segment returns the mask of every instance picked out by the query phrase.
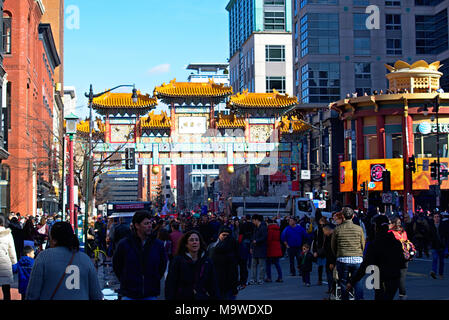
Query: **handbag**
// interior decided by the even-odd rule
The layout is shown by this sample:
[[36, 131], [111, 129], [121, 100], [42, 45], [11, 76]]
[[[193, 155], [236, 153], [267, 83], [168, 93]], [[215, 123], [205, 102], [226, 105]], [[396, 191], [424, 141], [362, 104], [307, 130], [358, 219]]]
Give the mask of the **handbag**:
[[59, 281], [50, 298], [50, 300], [53, 300], [54, 297], [62, 283], [63, 280], [66, 274], [66, 271], [67, 267], [71, 265], [72, 263], [76, 252], [74, 251], [73, 250], [72, 256], [68, 264], [67, 265], [65, 269], [64, 267], [64, 272], [61, 277]]

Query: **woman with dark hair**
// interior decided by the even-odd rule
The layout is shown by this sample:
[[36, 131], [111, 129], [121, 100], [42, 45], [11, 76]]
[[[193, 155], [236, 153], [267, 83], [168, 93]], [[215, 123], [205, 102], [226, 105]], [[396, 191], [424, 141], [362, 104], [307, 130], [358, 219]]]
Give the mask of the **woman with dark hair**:
[[165, 298], [168, 300], [214, 300], [218, 299], [218, 285], [215, 270], [211, 261], [206, 254], [206, 246], [199, 232], [195, 230], [191, 230], [184, 234], [180, 240], [177, 252], [170, 265], [165, 285]]
[[[390, 228], [389, 232], [393, 233], [393, 234], [397, 240], [401, 242], [401, 245], [408, 240], [407, 234], [405, 230], [402, 225], [401, 219], [397, 216], [393, 216], [390, 220]], [[406, 261], [404, 266], [401, 270], [399, 288], [399, 296], [400, 300], [405, 300], [406, 298], [406, 287], [405, 285], [407, 269], [408, 269], [408, 261]]]
[[28, 300], [101, 300], [103, 297], [95, 268], [90, 258], [84, 253], [79, 251], [79, 242], [70, 224], [66, 222], [56, 222], [52, 227], [50, 233], [50, 248], [40, 253], [37, 257], [30, 275], [26, 298]]
[[35, 240], [39, 239], [39, 234], [36, 229], [33, 222], [33, 218], [32, 217], [28, 217], [25, 223], [23, 228], [24, 234], [24, 246], [30, 246], [34, 248], [35, 246]]

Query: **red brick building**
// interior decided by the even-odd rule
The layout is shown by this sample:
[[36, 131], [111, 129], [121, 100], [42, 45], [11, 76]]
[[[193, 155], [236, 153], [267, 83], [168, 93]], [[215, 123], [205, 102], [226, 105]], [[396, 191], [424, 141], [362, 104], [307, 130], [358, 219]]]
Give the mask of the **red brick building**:
[[43, 211], [47, 211], [45, 201], [54, 197], [52, 182], [57, 171], [57, 163], [55, 154], [52, 150], [54, 136], [53, 131], [55, 83], [55, 68], [59, 66], [60, 60], [55, 44], [50, 24], [40, 24], [41, 20], [45, 10], [41, 0], [6, 1], [4, 8], [4, 17], [8, 18], [10, 23], [9, 44], [9, 50], [5, 53], [4, 66], [8, 76], [7, 92], [8, 134], [7, 138], [9, 157], [3, 164], [9, 166], [10, 174], [9, 210], [23, 214], [36, 214], [38, 206], [44, 206]]

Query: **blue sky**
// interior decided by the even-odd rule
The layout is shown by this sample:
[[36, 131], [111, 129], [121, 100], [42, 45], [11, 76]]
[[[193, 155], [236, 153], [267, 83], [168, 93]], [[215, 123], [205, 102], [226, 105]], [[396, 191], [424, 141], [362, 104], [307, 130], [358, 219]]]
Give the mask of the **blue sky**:
[[[225, 8], [229, 0], [131, 0], [127, 1], [111, 0], [65, 0], [66, 9], [73, 5], [79, 8], [79, 29], [70, 28], [67, 24], [74, 21], [73, 11], [66, 13], [66, 21], [64, 45], [64, 86], [76, 86], [78, 100], [76, 114], [83, 118], [88, 115], [87, 100], [84, 96], [92, 83], [94, 93], [123, 84], [133, 84], [144, 93], [152, 95], [154, 87], [175, 78], [179, 81], [186, 81], [190, 71], [184, 69], [189, 63], [202, 62], [226, 62], [229, 57], [229, 44], [228, 13]], [[122, 88], [114, 92], [131, 92], [132, 88]]]

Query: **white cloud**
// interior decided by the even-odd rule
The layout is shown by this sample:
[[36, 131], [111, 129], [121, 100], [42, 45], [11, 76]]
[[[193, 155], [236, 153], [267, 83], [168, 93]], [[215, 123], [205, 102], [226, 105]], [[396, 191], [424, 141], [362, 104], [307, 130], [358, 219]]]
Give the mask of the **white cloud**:
[[155, 74], [160, 74], [169, 72], [170, 70], [171, 65], [169, 64], [162, 64], [154, 67], [149, 70], [148, 73], [152, 75]]

